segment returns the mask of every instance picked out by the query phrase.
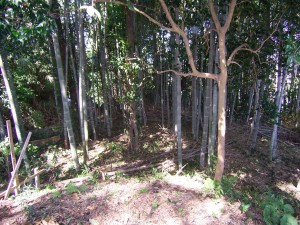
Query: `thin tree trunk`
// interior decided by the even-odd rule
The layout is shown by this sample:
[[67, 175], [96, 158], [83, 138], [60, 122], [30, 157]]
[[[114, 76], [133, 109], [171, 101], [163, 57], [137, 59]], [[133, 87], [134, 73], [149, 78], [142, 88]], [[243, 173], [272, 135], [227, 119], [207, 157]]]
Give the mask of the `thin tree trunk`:
[[[100, 25], [101, 29], [99, 29], [100, 43], [100, 54], [101, 70], [102, 90], [104, 106], [104, 123], [106, 127], [108, 137], [111, 137], [111, 126], [109, 112], [109, 108], [108, 101], [109, 103], [108, 97], [107, 82], [106, 75], [107, 67], [106, 69], [107, 64], [106, 59], [106, 51], [105, 40], [106, 36], [105, 31], [105, 27], [106, 15], [101, 15], [103, 18], [104, 23]], [[107, 10], [104, 10], [104, 14], [106, 11]], [[103, 35], [102, 32], [102, 31], [104, 31]], [[106, 5], [103, 6], [106, 7]]]
[[199, 79], [198, 90], [198, 97], [197, 114], [197, 120], [195, 133], [196, 139], [197, 141], [199, 138], [199, 131], [201, 125], [201, 127], [203, 126], [202, 113], [202, 92], [203, 88], [202, 83], [202, 79]]
[[[161, 121], [163, 129], [164, 127], [164, 123], [165, 125], [164, 118], [165, 120], [164, 115], [164, 76], [160, 76], [160, 94], [161, 110]], [[162, 71], [162, 59], [160, 55], [160, 71]]]
[[169, 77], [167, 74], [166, 79], [167, 79], [166, 82], [165, 87], [166, 85], [165, 90], [166, 102], [167, 106], [166, 104], [167, 110], [167, 126], [170, 127], [171, 122], [170, 107], [169, 91]]
[[[192, 79], [192, 130], [193, 138], [195, 141], [198, 137], [196, 136], [197, 120], [197, 112], [198, 114], [197, 107], [198, 98], [197, 89], [197, 79], [198, 78], [194, 77]], [[196, 44], [193, 52], [195, 64], [197, 65], [198, 57], [198, 48], [197, 44]], [[195, 37], [194, 40], [195, 42]]]
[[[82, 143], [84, 162], [85, 165], [88, 159], [88, 132], [87, 111], [86, 89], [85, 67], [85, 56], [84, 35], [83, 18], [83, 14], [81, 10], [79, 10], [79, 15], [78, 13], [79, 21], [79, 41], [79, 93], [79, 109], [80, 127]], [[81, 5], [81, 1], [79, 1], [79, 5]]]
[[247, 116], [246, 123], [248, 123], [250, 118], [252, 106], [254, 94], [255, 84], [256, 86], [255, 82], [254, 84], [251, 88], [251, 89], [248, 102], [248, 111]]
[[[284, 92], [286, 81], [287, 73], [287, 69], [283, 72], [282, 81], [279, 75], [279, 80], [281, 80], [281, 82], [278, 82], [277, 90], [276, 103], [277, 110], [276, 112], [275, 121], [272, 134], [270, 146], [270, 159], [273, 160], [277, 157], [278, 154], [277, 149], [277, 140], [278, 128], [279, 118], [281, 111], [281, 107], [284, 94]], [[278, 73], [280, 73], [279, 71]]]
[[80, 167], [78, 158], [77, 153], [76, 146], [73, 129], [72, 124], [71, 117], [69, 109], [68, 100], [66, 90], [66, 86], [63, 73], [62, 60], [61, 58], [59, 45], [58, 38], [55, 30], [54, 32], [53, 30], [52, 35], [53, 41], [56, 60], [56, 62], [58, 73], [62, 99], [64, 116], [65, 122], [67, 126], [68, 134], [69, 138], [70, 148], [73, 160], [75, 165], [75, 169], [78, 171]]
[[0, 114], [0, 142], [4, 141], [4, 140], [6, 136], [5, 129], [3, 121], [2, 112]]
[[250, 147], [248, 153], [248, 155], [253, 154], [256, 149], [257, 143], [257, 138], [260, 125], [261, 111], [261, 107], [264, 89], [264, 82], [260, 80], [258, 80], [256, 84], [255, 93], [255, 104], [254, 102], [255, 113], [251, 126], [251, 134], [250, 132], [251, 138], [251, 142]]
[[208, 162], [211, 163], [211, 154], [212, 156], [215, 152], [216, 141], [217, 127], [218, 108], [218, 89], [217, 84], [214, 80], [213, 82], [213, 94], [212, 99], [213, 97], [212, 104], [212, 119], [210, 131], [210, 135], [208, 147]]
[[[16, 132], [17, 138], [20, 145], [21, 146], [23, 146], [25, 139], [25, 132], [22, 118], [20, 109], [19, 104], [17, 100], [17, 97], [14, 84], [13, 82], [13, 78], [10, 72], [8, 63], [7, 58], [7, 54], [3, 48], [4, 47], [0, 47], [0, 67], [4, 82], [9, 102], [12, 115]], [[24, 157], [25, 164], [26, 170], [28, 175], [30, 175], [30, 168], [29, 161], [25, 152]]]
[[[182, 148], [181, 129], [181, 113], [182, 115], [181, 108], [181, 76], [175, 76], [176, 91], [175, 96], [176, 96], [175, 100], [176, 100], [176, 112], [175, 116], [176, 120], [175, 128], [175, 132], [177, 140], [178, 158], [178, 163], [179, 171], [182, 167]], [[181, 68], [179, 58], [179, 34], [175, 34], [175, 39], [176, 45], [174, 58], [175, 62], [175, 66], [178, 71], [181, 71]], [[179, 16], [179, 12], [177, 7], [175, 10], [176, 16], [176, 20], [178, 20]]]
[[233, 96], [233, 100], [232, 105], [230, 111], [230, 115], [229, 126], [231, 126], [234, 116], [234, 111], [236, 103], [236, 102], [238, 91], [234, 91]]
[[[205, 99], [204, 103], [203, 124], [202, 136], [200, 154], [200, 168], [203, 169], [205, 165], [205, 157], [208, 150], [209, 129], [210, 125], [209, 123], [210, 121], [212, 110], [212, 80], [208, 79], [206, 82]], [[212, 31], [210, 34], [210, 47], [209, 54], [208, 69], [208, 73], [213, 73], [215, 52], [215, 43], [214, 34]], [[210, 22], [211, 23], [211, 27], [213, 27], [212, 19]]]

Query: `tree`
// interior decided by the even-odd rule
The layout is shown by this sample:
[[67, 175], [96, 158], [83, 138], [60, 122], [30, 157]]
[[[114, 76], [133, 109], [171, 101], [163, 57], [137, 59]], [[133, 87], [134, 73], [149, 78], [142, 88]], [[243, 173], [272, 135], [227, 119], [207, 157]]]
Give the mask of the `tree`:
[[80, 166], [77, 154], [75, 139], [72, 124], [71, 117], [69, 109], [68, 100], [66, 90], [66, 86], [64, 77], [63, 72], [62, 62], [60, 53], [60, 49], [58, 39], [56, 32], [57, 31], [52, 31], [52, 37], [54, 45], [55, 54], [57, 70], [58, 70], [59, 81], [61, 93], [63, 108], [64, 118], [67, 128], [70, 146], [70, 148], [76, 171], [77, 170], [79, 170]]
[[[218, 158], [215, 176], [215, 179], [220, 181], [222, 178], [224, 170], [225, 154], [225, 143], [226, 121], [226, 93], [227, 75], [227, 65], [231, 63], [226, 59], [226, 34], [232, 20], [234, 11], [236, 4], [236, 0], [232, 0], [229, 4], [229, 8], [227, 17], [224, 24], [222, 26], [216, 12], [214, 7], [214, 3], [212, 0], [208, 0], [208, 4], [211, 15], [215, 25], [218, 38], [219, 50], [220, 74], [206, 73], [198, 71], [195, 64], [190, 46], [190, 42], [186, 33], [174, 20], [164, 0], [159, 0], [161, 6], [170, 25], [170, 28], [164, 25], [144, 12], [135, 7], [131, 2], [127, 4], [131, 9], [141, 14], [157, 25], [163, 29], [179, 34], [182, 38], [185, 46], [186, 53], [188, 57], [188, 62], [190, 66], [192, 71], [188, 73], [184, 73], [173, 70], [169, 70], [161, 71], [160, 73], [172, 72], [177, 75], [182, 76], [192, 76], [211, 79], [216, 80], [218, 84], [218, 90], [219, 88], [218, 97], [218, 143], [217, 147], [218, 153]], [[109, 1], [114, 3], [124, 4], [124, 3], [117, 1]], [[105, 0], [96, 0], [96, 2], [105, 2]]]

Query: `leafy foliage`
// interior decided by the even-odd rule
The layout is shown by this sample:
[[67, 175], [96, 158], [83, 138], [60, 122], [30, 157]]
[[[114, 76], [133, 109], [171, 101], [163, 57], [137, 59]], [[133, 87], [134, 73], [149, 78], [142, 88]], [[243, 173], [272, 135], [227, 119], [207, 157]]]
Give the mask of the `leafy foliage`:
[[263, 218], [266, 224], [269, 225], [277, 225], [275, 224], [285, 225], [289, 224], [291, 225], [298, 224], [296, 219], [297, 218], [293, 217], [294, 211], [293, 207], [289, 204], [284, 204], [284, 201], [282, 197], [278, 197], [273, 194], [268, 194], [264, 200], [261, 204], [261, 206], [263, 209]]

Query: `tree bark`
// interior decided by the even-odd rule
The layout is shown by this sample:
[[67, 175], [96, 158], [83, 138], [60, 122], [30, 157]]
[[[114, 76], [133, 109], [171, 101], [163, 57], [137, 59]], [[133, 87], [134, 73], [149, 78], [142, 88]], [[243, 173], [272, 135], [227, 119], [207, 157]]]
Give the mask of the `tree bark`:
[[71, 117], [69, 109], [68, 100], [66, 90], [66, 86], [64, 77], [63, 73], [62, 60], [61, 58], [59, 45], [58, 38], [55, 30], [54, 32], [53, 30], [52, 35], [53, 41], [55, 54], [56, 62], [58, 73], [61, 92], [62, 102], [64, 115], [65, 123], [66, 123], [68, 132], [70, 147], [71, 152], [73, 161], [74, 161], [75, 168], [78, 172], [80, 166], [77, 154], [75, 139], [72, 124]]
[[[79, 10], [79, 15], [78, 13], [79, 21], [79, 41], [79, 70], [78, 68], [79, 74], [79, 110], [80, 126], [82, 143], [84, 162], [85, 165], [88, 159], [88, 125], [87, 116], [88, 118], [87, 111], [86, 89], [85, 67], [85, 54], [84, 35], [83, 18], [83, 14], [81, 10]], [[79, 5], [81, 5], [81, 1], [79, 1]]]
[[273, 160], [277, 157], [278, 154], [277, 149], [277, 140], [278, 130], [279, 118], [281, 111], [282, 102], [284, 94], [284, 92], [286, 81], [287, 74], [287, 70], [286, 68], [283, 72], [282, 81], [279, 75], [279, 80], [281, 80], [281, 82], [278, 82], [277, 90], [276, 103], [277, 110], [276, 111], [275, 122], [274, 122], [272, 134], [270, 146], [270, 159]]
[[[13, 78], [10, 72], [7, 58], [7, 54], [3, 47], [1, 47], [0, 50], [0, 67], [4, 82], [10, 106], [11, 112], [13, 119], [17, 137], [20, 146], [23, 146], [25, 138], [25, 131], [22, 117], [18, 101], [17, 102], [17, 97], [14, 84], [13, 82]], [[28, 175], [30, 175], [30, 168], [29, 161], [27, 157], [27, 156], [26, 152], [24, 155], [24, 159], [26, 170]]]

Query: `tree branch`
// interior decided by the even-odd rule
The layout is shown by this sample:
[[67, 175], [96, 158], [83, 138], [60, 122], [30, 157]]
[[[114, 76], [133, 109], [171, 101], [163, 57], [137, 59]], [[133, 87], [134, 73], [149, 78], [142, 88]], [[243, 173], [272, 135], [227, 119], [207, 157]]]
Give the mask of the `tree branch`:
[[[144, 12], [135, 7], [133, 7], [134, 11], [144, 16], [150, 21], [157, 25], [163, 29], [168, 30], [168, 31], [177, 33], [182, 37], [185, 47], [188, 58], [188, 61], [192, 71], [191, 73], [183, 73], [173, 70], [168, 70], [160, 72], [158, 73], [160, 74], [170, 72], [180, 76], [193, 76], [203, 78], [208, 78], [216, 80], [220, 79], [218, 78], [220, 77], [216, 74], [199, 72], [196, 67], [195, 64], [192, 52], [190, 48], [189, 40], [186, 33], [185, 33], [183, 29], [181, 29], [173, 19], [171, 14], [164, 0], [159, 0], [160, 3], [164, 12], [165, 12], [167, 20], [168, 20], [172, 28], [168, 27], [167, 27]], [[125, 3], [117, 0], [94, 0], [94, 2], [109, 2], [123, 5], [128, 6]]]
[[196, 72], [187, 73], [183, 73], [170, 69], [168, 70], [160, 71], [156, 71], [157, 74], [170, 73], [174, 73], [176, 75], [185, 77], [190, 76], [192, 76], [202, 78], [207, 78], [212, 79], [217, 81], [219, 79], [219, 75], [217, 74], [209, 73], [199, 72], [199, 71], [195, 73]]
[[248, 47], [248, 44], [244, 43], [236, 48], [231, 54], [229, 58], [228, 57], [227, 65], [230, 65], [235, 56], [238, 52], [239, 51], [243, 50], [244, 51], [248, 51], [255, 54], [259, 54], [258, 53], [264, 45], [266, 42], [266, 41], [270, 39], [277, 30], [279, 25], [279, 23], [277, 23], [277, 26], [276, 24], [275, 28], [269, 36], [264, 40], [263, 41], [260, 46], [256, 49], [252, 49]]
[[228, 15], [225, 22], [224, 26], [222, 28], [223, 32], [225, 32], [226, 33], [229, 27], [232, 20], [236, 4], [236, 0], [232, 0], [229, 5], [229, 10]]
[[218, 34], [221, 30], [221, 25], [215, 10], [214, 5], [214, 1], [212, 0], [208, 0], [208, 3], [209, 7], [212, 17], [213, 20], [216, 27], [216, 28]]

